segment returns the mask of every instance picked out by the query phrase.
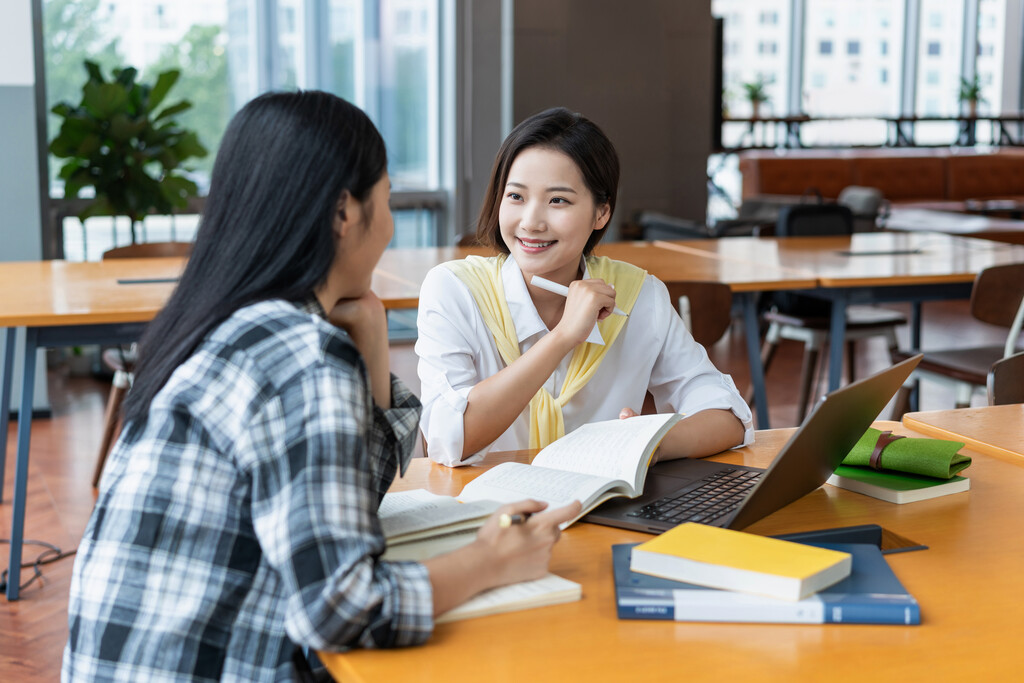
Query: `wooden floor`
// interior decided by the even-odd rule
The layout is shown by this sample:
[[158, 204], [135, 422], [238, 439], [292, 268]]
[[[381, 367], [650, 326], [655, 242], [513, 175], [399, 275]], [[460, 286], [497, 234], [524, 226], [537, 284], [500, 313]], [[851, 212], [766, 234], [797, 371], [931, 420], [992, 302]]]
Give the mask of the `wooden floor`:
[[[66, 370], [51, 370], [49, 391], [54, 417], [33, 423], [25, 538], [46, 541], [69, 551], [77, 545], [95, 500], [90, 484], [107, 385], [91, 378], [68, 379]], [[67, 632], [66, 607], [73, 557], [42, 568], [43, 577], [21, 592], [22, 600], [9, 604], [0, 596], [0, 681], [53, 681], [59, 678], [61, 655]], [[969, 318], [966, 302], [925, 304], [923, 339], [927, 348], [1004, 341], [1005, 332], [985, 327]], [[792, 426], [795, 420], [797, 388], [802, 347], [792, 342], [784, 342], [767, 376], [773, 427]], [[747, 386], [748, 372], [741, 328], [737, 326], [709, 351], [714, 363], [733, 376], [739, 387]], [[10, 422], [4, 495], [0, 511], [0, 537], [9, 537], [16, 422]], [[883, 340], [868, 340], [858, 348], [858, 375], [873, 372], [888, 365]], [[414, 356], [411, 343], [393, 346], [393, 370], [417, 391]], [[952, 393], [924, 385], [921, 409], [952, 408]], [[27, 545], [23, 553], [26, 561], [36, 558], [39, 550]], [[7, 567], [7, 547], [1, 546], [0, 567]], [[22, 570], [23, 581], [33, 574], [30, 570]]]

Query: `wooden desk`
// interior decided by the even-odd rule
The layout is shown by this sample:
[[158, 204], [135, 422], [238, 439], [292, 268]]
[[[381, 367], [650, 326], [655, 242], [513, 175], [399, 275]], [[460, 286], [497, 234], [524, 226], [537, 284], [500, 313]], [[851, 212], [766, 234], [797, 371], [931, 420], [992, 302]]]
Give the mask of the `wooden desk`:
[[[936, 675], [944, 680], [1004, 679], [1019, 676], [1019, 619], [1015, 605], [1024, 558], [1024, 518], [1019, 513], [1019, 492], [1024, 490], [1024, 468], [1006, 459], [972, 453], [972, 491], [906, 505], [894, 505], [826, 485], [747, 529], [753, 532], [771, 534], [872, 522], [927, 546], [929, 550], [888, 555], [887, 559], [900, 580], [921, 604], [922, 626], [815, 625], [679, 623], [617, 620], [611, 566], [611, 544], [644, 541], [651, 536], [583, 523], [568, 528], [553, 553], [551, 571], [583, 585], [583, 599], [579, 602], [440, 625], [426, 646], [392, 651], [359, 651], [322, 657], [335, 676], [344, 681], [513, 681], [536, 680], [602, 681], [755, 680], [914, 680]], [[441, 494], [457, 494], [483, 467], [450, 469], [418, 459], [392, 489], [425, 488]], [[758, 432], [756, 444], [718, 458], [765, 467], [793, 430]], [[897, 423], [877, 423], [877, 427], [913, 434]]]
[[[953, 210], [940, 210], [921, 208], [893, 208], [884, 222], [885, 229], [900, 232], [937, 232], [964, 237], [971, 237], [1015, 244], [1024, 244], [1024, 220], [1016, 220], [1009, 218], [999, 218], [954, 212]], [[963, 202], [950, 203], [964, 206]]]
[[8, 328], [0, 400], [0, 492], [3, 488], [16, 327], [26, 327], [26, 338], [22, 362], [22, 386], [19, 412], [8, 583], [6, 594], [9, 601], [18, 599], [28, 466], [36, 357], [38, 348], [87, 344], [112, 344], [137, 338], [145, 324], [155, 316], [173, 290], [174, 282], [119, 284], [118, 280], [174, 280], [185, 266], [182, 259], [162, 258], [158, 259], [126, 259], [87, 263], [71, 263], [57, 261], [0, 263], [0, 327]]
[[932, 437], [962, 441], [972, 450], [989, 455], [1016, 458], [1024, 465], [1024, 404], [1007, 405], [909, 413], [903, 415], [902, 422], [908, 428]]
[[841, 236], [803, 237], [735, 237], [702, 241], [655, 243], [666, 248], [704, 254], [714, 258], [763, 267], [776, 267], [781, 274], [795, 273], [817, 281], [817, 288], [804, 290], [800, 293], [830, 300], [833, 304], [830, 333], [829, 390], [840, 387], [847, 305], [862, 303], [912, 302], [911, 347], [920, 349], [920, 305], [922, 301], [968, 298], [977, 273], [988, 266], [1024, 261], [1024, 247], [933, 232], [902, 233], [876, 232]]

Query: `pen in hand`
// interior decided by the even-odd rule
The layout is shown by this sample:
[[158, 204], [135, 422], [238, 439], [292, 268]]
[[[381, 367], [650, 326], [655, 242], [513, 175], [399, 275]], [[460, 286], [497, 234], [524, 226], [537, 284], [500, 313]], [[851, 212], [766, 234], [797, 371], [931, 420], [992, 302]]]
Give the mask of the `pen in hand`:
[[[545, 290], [562, 296], [567, 297], [569, 293], [568, 287], [548, 280], [539, 276], [534, 275], [531, 280], [531, 284]], [[628, 314], [616, 306], [613, 310], [614, 314], [628, 317]]]
[[499, 516], [498, 527], [503, 529], [511, 527], [512, 525], [525, 523], [530, 516], [530, 513], [520, 514], [510, 514], [504, 513]]

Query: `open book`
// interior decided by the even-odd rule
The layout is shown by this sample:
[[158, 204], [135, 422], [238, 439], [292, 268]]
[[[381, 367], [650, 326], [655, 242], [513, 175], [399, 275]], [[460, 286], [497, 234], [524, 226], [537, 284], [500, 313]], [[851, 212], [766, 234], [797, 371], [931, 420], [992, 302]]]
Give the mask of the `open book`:
[[[423, 561], [468, 545], [491, 513], [500, 506], [499, 502], [484, 500], [462, 503], [452, 497], [437, 495], [423, 489], [386, 493], [377, 513], [389, 545], [382, 558], [387, 561]], [[580, 600], [582, 592], [579, 584], [549, 573], [542, 578], [495, 588], [484, 592], [438, 617], [436, 623], [440, 623]]]
[[473, 532], [482, 526], [486, 519], [501, 505], [497, 501], [479, 500], [471, 502], [461, 502], [452, 497], [434, 494], [424, 489], [410, 490], [385, 494], [378, 510], [378, 514], [384, 534], [390, 546], [451, 534], [468, 530]]
[[683, 416], [678, 414], [657, 414], [587, 424], [556, 441], [540, 451], [530, 465], [510, 462], [495, 466], [465, 486], [458, 499], [467, 502], [489, 500], [508, 503], [530, 498], [548, 502], [551, 507], [559, 507], [580, 500], [584, 509], [572, 523], [608, 499], [623, 496], [632, 498], [642, 494], [647, 471], [653, 454], [666, 434]]

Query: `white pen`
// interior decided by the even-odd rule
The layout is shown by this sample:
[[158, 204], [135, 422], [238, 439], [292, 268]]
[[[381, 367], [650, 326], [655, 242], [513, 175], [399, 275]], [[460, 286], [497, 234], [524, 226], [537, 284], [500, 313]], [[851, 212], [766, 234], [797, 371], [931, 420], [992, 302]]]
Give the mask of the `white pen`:
[[[531, 278], [531, 284], [545, 290], [562, 296], [567, 297], [569, 293], [568, 287], [551, 281], [536, 275]], [[614, 314], [628, 317], [628, 314], [616, 306], [613, 311]]]

